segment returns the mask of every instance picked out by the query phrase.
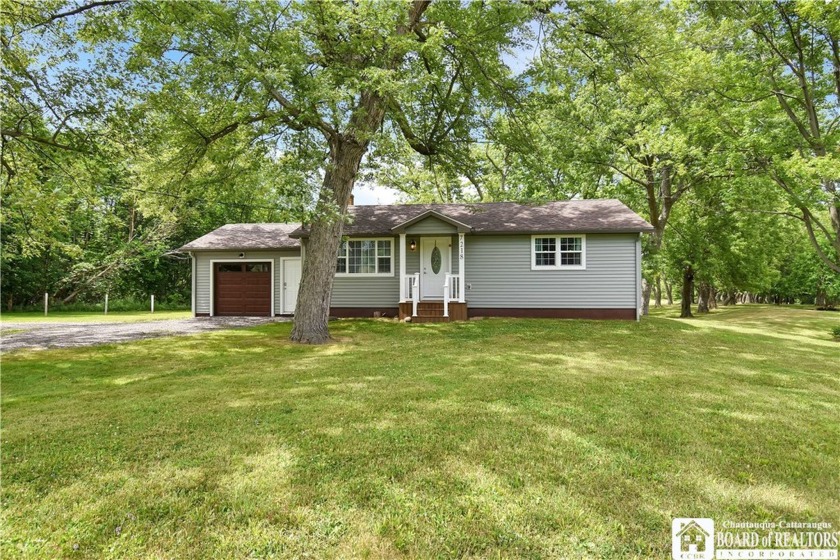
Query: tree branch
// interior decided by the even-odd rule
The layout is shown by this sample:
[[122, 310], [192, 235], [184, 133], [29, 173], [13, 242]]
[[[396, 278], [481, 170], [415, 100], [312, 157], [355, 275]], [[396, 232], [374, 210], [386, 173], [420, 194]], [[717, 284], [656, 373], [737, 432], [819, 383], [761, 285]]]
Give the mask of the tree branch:
[[431, 156], [437, 153], [433, 146], [427, 144], [414, 133], [402, 108], [399, 104], [393, 97], [389, 97], [387, 101], [390, 112], [390, 116], [397, 125], [400, 131], [410, 147], [420, 154], [426, 156]]
[[[283, 121], [292, 128], [296, 128], [290, 123], [295, 121], [304, 127], [309, 127], [314, 128], [322, 132], [327, 139], [333, 138], [337, 133], [335, 129], [325, 121], [319, 117], [312, 115], [305, 114], [302, 110], [297, 107], [263, 77], [259, 79], [273, 99], [275, 100], [286, 110], [290, 117], [289, 121]], [[302, 127], [296, 130], [303, 130]]]
[[29, 134], [16, 130], [15, 131], [3, 130], [0, 134], [7, 138], [24, 139], [64, 150], [80, 153], [87, 153], [86, 150], [65, 144], [63, 144], [56, 142], [51, 139], [43, 138]]
[[47, 25], [57, 20], [79, 14], [98, 7], [122, 4], [128, 0], [102, 0], [100, 1], [96, 1], [89, 4], [83, 5], [71, 10], [54, 14], [44, 21], [33, 26], [30, 30]]

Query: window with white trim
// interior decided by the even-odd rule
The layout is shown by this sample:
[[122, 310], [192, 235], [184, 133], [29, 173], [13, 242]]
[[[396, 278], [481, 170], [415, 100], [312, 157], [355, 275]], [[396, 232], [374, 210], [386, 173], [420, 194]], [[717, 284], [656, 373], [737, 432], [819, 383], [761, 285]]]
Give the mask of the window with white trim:
[[559, 236], [550, 236], [538, 235], [532, 237], [532, 269], [585, 269], [585, 235]]
[[534, 265], [539, 267], [543, 266], [550, 267], [556, 267], [556, 238], [551, 237], [549, 238], [534, 238], [534, 252], [535, 256]]
[[336, 273], [340, 275], [392, 275], [393, 267], [393, 239], [352, 239], [343, 241], [338, 249]]

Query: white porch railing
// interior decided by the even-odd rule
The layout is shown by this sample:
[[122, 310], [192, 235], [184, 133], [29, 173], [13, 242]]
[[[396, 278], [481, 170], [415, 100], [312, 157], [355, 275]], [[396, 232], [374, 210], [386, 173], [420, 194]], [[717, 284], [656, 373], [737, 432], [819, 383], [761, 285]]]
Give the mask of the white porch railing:
[[420, 273], [417, 273], [403, 276], [404, 287], [407, 300], [412, 302], [412, 316], [417, 316], [418, 312], [418, 303], [420, 299], [419, 287]]
[[443, 317], [449, 317], [449, 301], [464, 302], [463, 288], [460, 275], [447, 274], [445, 276], [443, 306]]

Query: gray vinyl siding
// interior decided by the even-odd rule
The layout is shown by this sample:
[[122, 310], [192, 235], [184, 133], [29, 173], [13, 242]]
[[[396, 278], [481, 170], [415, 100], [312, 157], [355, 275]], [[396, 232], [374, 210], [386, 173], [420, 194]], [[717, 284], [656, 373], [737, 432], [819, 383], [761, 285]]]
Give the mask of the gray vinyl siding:
[[399, 284], [400, 280], [399, 263], [400, 265], [399, 238], [394, 236], [392, 247], [393, 251], [392, 267], [394, 274], [390, 276], [336, 276], [334, 280], [331, 301], [331, 307], [383, 307], [394, 308], [398, 306], [400, 293]]
[[[196, 260], [195, 265], [195, 313], [202, 314], [210, 313], [211, 303], [211, 277], [212, 273], [211, 260], [223, 260], [238, 261], [239, 250], [235, 252], [221, 251], [198, 251], [193, 254]], [[274, 261], [274, 314], [280, 314], [281, 294], [282, 287], [281, 276], [281, 266], [280, 259], [287, 257], [300, 257], [300, 250], [272, 251], [248, 251], [245, 255], [247, 259], [259, 259], [263, 261]]]
[[531, 236], [467, 236], [465, 243], [465, 268], [466, 298], [470, 308], [636, 308], [636, 242], [639, 234], [587, 234], [586, 239], [586, 270], [531, 270]]
[[410, 246], [411, 238], [407, 236], [406, 245], [406, 274], [413, 274], [419, 272], [420, 262], [420, 239], [416, 237], [417, 247], [415, 251], [411, 251], [409, 247]]
[[[586, 238], [586, 270], [531, 270], [531, 235], [483, 236], [465, 235], [465, 268], [466, 298], [470, 308], [635, 308], [637, 303], [637, 234], [589, 234]], [[337, 307], [396, 307], [400, 299], [399, 237], [394, 237], [393, 276], [335, 277], [331, 305]], [[211, 260], [237, 260], [239, 252], [215, 251], [211, 252], [195, 252], [195, 313], [210, 313]], [[247, 252], [246, 258], [274, 261], [274, 296], [275, 314], [280, 314], [282, 284], [280, 258], [301, 256], [299, 250]], [[408, 275], [418, 272], [420, 260], [420, 236], [416, 234], [417, 251], [406, 251], [406, 267]], [[458, 235], [452, 235], [452, 273], [458, 274]], [[406, 235], [406, 246], [410, 244], [412, 236]]]
[[443, 235], [455, 233], [458, 229], [454, 226], [437, 218], [430, 216], [406, 228], [405, 230], [408, 235], [416, 235], [439, 234]]
[[457, 234], [452, 237], [451, 242], [451, 274], [458, 274], [460, 269], [459, 265], [460, 265], [458, 258], [458, 236]]

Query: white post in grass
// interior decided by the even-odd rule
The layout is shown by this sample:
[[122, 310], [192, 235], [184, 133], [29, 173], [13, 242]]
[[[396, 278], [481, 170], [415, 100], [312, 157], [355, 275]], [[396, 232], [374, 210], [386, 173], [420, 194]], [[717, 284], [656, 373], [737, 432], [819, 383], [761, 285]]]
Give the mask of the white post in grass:
[[109, 296], [108, 292], [106, 292], [105, 297], [104, 309], [104, 313], [106, 316], [108, 312]]
[[151, 295], [151, 313], [154, 313], [155, 300], [155, 296], [153, 295]]
[[44, 294], [44, 316], [48, 315], [49, 295], [46, 291]]

